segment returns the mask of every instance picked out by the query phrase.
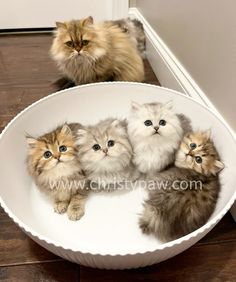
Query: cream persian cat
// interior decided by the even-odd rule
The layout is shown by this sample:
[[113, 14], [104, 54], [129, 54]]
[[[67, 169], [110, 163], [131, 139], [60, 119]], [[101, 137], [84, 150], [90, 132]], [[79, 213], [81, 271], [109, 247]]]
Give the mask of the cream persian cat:
[[116, 119], [109, 118], [104, 120], [93, 126], [89, 126], [78, 131], [79, 158], [83, 168], [88, 178], [91, 182], [91, 188], [98, 187], [101, 189], [110, 190], [115, 189], [125, 181], [135, 180], [138, 176], [134, 169], [131, 161], [133, 152], [128, 138], [125, 121], [116, 120]]
[[133, 147], [134, 153], [133, 163], [135, 164], [140, 172], [151, 175], [153, 173], [163, 170], [174, 161], [175, 152], [178, 148], [183, 136], [182, 122], [176, 113], [172, 109], [172, 103], [163, 104], [159, 103], [152, 103], [140, 105], [137, 103], [133, 102], [130, 117], [128, 123], [128, 132], [131, 143]]
[[140, 82], [144, 80], [144, 72], [143, 61], [134, 43], [130, 40], [129, 35], [125, 33], [118, 26], [108, 22], [94, 23], [92, 17], [80, 20], [74, 20], [62, 23], [56, 22], [57, 28], [51, 50], [51, 54], [62, 72], [64, 74], [76, 84], [82, 84], [112, 80], [119, 81], [131, 81]]
[[29, 136], [26, 137], [28, 144], [28, 150], [27, 165], [29, 173], [30, 173], [39, 189], [44, 192], [52, 198], [54, 202], [54, 211], [60, 214], [67, 212], [67, 214], [70, 220], [78, 220], [83, 216], [85, 203], [89, 190], [86, 184], [86, 179], [81, 167], [79, 159], [77, 155], [76, 134], [77, 130], [82, 127], [78, 124], [64, 124], [53, 131], [36, 138]]

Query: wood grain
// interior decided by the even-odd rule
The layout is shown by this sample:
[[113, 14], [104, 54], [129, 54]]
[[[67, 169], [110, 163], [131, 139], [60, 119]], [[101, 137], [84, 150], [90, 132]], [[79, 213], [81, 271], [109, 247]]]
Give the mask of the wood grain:
[[96, 281], [98, 282], [107, 281], [111, 281], [115, 282], [122, 281], [177, 281], [185, 282], [196, 281], [236, 281], [236, 273], [235, 269], [236, 263], [236, 249], [235, 242], [230, 243], [204, 245], [196, 245], [185, 252], [160, 264], [149, 267], [139, 269], [118, 271], [106, 270], [99, 270], [80, 266], [80, 282]]
[[28, 264], [11, 267], [0, 267], [0, 281], [3, 282], [28, 282], [26, 281], [35, 282], [75, 282], [79, 281], [79, 266], [65, 261], [61, 261], [56, 263], [54, 262], [46, 263], [42, 263], [27, 265]]
[[[236, 226], [229, 212], [210, 233], [194, 246], [185, 252], [169, 260], [154, 266], [141, 269], [125, 271], [114, 271], [96, 270], [84, 267], [79, 267], [56, 256], [42, 248], [25, 235], [0, 208], [0, 281], [8, 281], [12, 282], [19, 281], [80, 281], [105, 281], [219, 281], [236, 281]], [[0, 132], [13, 117], [27, 106], [41, 98], [64, 87], [68, 81], [62, 78], [48, 52], [52, 39], [52, 34], [38, 34], [36, 35], [20, 35], [0, 36]], [[146, 82], [160, 85], [148, 62], [145, 61]]]

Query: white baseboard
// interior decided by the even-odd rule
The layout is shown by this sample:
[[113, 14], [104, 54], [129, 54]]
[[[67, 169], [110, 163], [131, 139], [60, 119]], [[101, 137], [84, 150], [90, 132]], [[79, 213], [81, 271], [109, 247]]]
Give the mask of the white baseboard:
[[[176, 90], [181, 92], [193, 98], [199, 102], [211, 108], [218, 117], [227, 127], [236, 138], [236, 134], [230, 127], [214, 105], [203, 91], [171, 51], [165, 43], [155, 31], [144, 17], [137, 8], [129, 8], [129, 16], [132, 18], [136, 18], [142, 22], [143, 24], [146, 36], [146, 55], [152, 67], [154, 72], [158, 78], [162, 86]], [[232, 214], [236, 222], [236, 202], [231, 211]]]

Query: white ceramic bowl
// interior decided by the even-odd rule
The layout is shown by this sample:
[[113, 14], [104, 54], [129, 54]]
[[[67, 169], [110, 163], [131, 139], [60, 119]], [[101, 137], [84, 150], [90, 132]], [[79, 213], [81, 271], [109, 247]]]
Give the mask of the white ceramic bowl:
[[[169, 258], [183, 251], [194, 244], [210, 231], [231, 207], [236, 197], [235, 189], [236, 185], [235, 169], [236, 165], [236, 143], [227, 126], [220, 121], [214, 113], [193, 100], [178, 92], [150, 85], [134, 83], [100, 83], [73, 88], [53, 94], [33, 104], [18, 115], [6, 128], [1, 135], [0, 144], [0, 182], [0, 201], [3, 208], [14, 221], [34, 240], [42, 246], [54, 253], [68, 260], [92, 267], [118, 269], [139, 267], [153, 264]], [[139, 189], [123, 193], [117, 192], [106, 194], [99, 193], [91, 196], [88, 201], [85, 215], [79, 222], [70, 222], [65, 215], [54, 214], [51, 204], [45, 196], [39, 193], [26, 171], [25, 160], [27, 147], [24, 136], [25, 132], [38, 136], [53, 129], [60, 123], [77, 121], [85, 124], [97, 122], [98, 120], [109, 116], [122, 117], [128, 117], [131, 100], [141, 103], [157, 101], [164, 102], [173, 99], [175, 110], [190, 117], [195, 129], [205, 129], [212, 128], [213, 138], [226, 166], [221, 176], [222, 188], [215, 212], [205, 225], [191, 234], [166, 244], [162, 244], [152, 236], [143, 235], [137, 225], [138, 214], [141, 210], [144, 193]]]

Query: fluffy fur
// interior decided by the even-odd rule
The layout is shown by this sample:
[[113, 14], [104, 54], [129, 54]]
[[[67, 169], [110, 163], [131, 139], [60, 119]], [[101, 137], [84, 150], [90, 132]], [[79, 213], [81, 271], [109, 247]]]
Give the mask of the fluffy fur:
[[119, 81], [135, 81], [140, 82], [144, 80], [144, 71], [143, 62], [136, 47], [129, 38], [128, 34], [124, 33], [118, 26], [108, 22], [94, 23], [92, 17], [80, 20], [74, 20], [63, 23], [57, 23], [57, 28], [51, 50], [52, 57], [57, 63], [63, 73], [77, 84], [84, 84], [88, 83], [112, 80]]
[[143, 25], [139, 20], [135, 19], [125, 18], [127, 19], [122, 19], [114, 21], [113, 20], [113, 24], [118, 25], [122, 30], [124, 32], [128, 34], [130, 38], [137, 48], [143, 59], [144, 57], [145, 59], [146, 41]]
[[[78, 132], [79, 157], [84, 170], [94, 189], [94, 184], [98, 184], [99, 188], [104, 188], [109, 189], [117, 188], [117, 186], [125, 181], [135, 179], [135, 173], [132, 164], [132, 149], [127, 135], [126, 124], [126, 122], [110, 118], [104, 120], [93, 126], [88, 126], [87, 128], [81, 129]], [[97, 148], [93, 147], [97, 145]]]
[[[224, 167], [215, 148], [213, 143], [210, 139], [208, 131], [195, 133], [187, 134], [183, 140], [176, 156], [175, 167], [172, 167], [165, 171], [160, 173], [156, 177], [157, 185], [155, 190], [149, 192], [149, 198], [145, 201], [143, 214], [140, 219], [140, 226], [143, 232], [148, 234], [151, 233], [155, 235], [164, 242], [176, 239], [189, 233], [199, 228], [206, 223], [209, 218], [214, 211], [220, 189], [220, 184], [218, 178], [218, 174]], [[161, 187], [161, 183], [165, 183], [165, 188]], [[194, 148], [189, 144], [195, 144]], [[201, 156], [201, 162], [198, 160]]]
[[35, 181], [38, 188], [52, 197], [54, 201], [54, 210], [58, 213], [63, 213], [67, 211], [69, 219], [76, 220], [80, 218], [84, 213], [84, 205], [88, 192], [86, 185], [86, 180], [77, 155], [78, 153], [76, 142], [76, 131], [82, 127], [78, 124], [65, 124], [53, 131], [37, 138], [29, 136], [26, 137], [28, 144], [28, 152], [27, 163], [28, 171]]
[[[145, 173], [152, 174], [156, 172], [161, 171], [173, 162], [175, 153], [179, 146], [183, 136], [183, 130], [181, 126], [182, 122], [178, 116], [172, 109], [171, 103], [164, 104], [158, 103], [152, 103], [140, 105], [133, 102], [130, 117], [128, 124], [128, 131], [130, 140], [133, 147], [134, 153], [133, 163], [136, 165], [140, 172]], [[144, 125], [148, 120], [151, 125]], [[163, 125], [160, 123], [163, 122]]]

